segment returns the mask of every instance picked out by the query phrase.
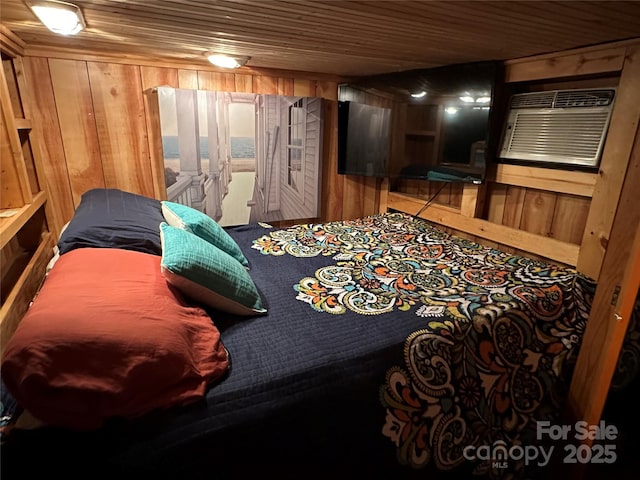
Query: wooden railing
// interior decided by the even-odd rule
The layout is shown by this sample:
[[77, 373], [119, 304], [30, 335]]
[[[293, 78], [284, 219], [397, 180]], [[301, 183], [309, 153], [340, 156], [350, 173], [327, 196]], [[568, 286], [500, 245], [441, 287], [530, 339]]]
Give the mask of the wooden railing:
[[204, 184], [204, 212], [215, 220], [218, 221], [221, 217], [221, 206], [222, 196], [220, 190], [220, 180], [218, 176], [208, 177]]
[[179, 203], [184, 205], [191, 206], [192, 201], [191, 194], [190, 186], [192, 181], [190, 177], [178, 177], [177, 181], [173, 184], [167, 188], [167, 199], [172, 202]]

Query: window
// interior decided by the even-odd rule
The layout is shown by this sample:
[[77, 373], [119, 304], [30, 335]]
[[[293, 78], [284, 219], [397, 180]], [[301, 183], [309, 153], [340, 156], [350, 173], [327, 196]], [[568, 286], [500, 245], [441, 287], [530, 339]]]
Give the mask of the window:
[[301, 98], [289, 106], [288, 119], [287, 158], [287, 185], [299, 193], [303, 195], [304, 181], [304, 142], [306, 130], [306, 110], [305, 99]]

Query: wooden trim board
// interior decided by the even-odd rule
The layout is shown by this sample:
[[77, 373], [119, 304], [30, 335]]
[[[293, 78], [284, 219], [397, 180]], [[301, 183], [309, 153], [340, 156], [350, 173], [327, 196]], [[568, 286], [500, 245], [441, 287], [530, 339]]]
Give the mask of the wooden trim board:
[[620, 71], [623, 66], [625, 55], [625, 47], [619, 47], [579, 53], [569, 53], [541, 59], [534, 58], [517, 63], [506, 63], [505, 79], [507, 83], [529, 81], [551, 78], [558, 78], [607, 73]]
[[167, 195], [164, 173], [164, 159], [162, 147], [162, 142], [160, 120], [159, 102], [157, 88], [151, 88], [144, 91], [144, 103], [148, 132], [147, 136], [153, 182], [154, 195], [157, 200], [167, 200]]
[[617, 96], [602, 157], [599, 175], [594, 188], [591, 205], [581, 246], [581, 250], [577, 265], [578, 270], [592, 278], [598, 279], [618, 206], [621, 189], [627, 173], [627, 168], [640, 118], [640, 49], [640, 45], [628, 48], [617, 92]]
[[640, 201], [640, 130], [635, 137], [635, 142], [612, 229], [589, 319], [576, 365], [568, 397], [568, 414], [571, 420], [583, 420], [594, 425], [600, 420], [631, 314], [640, 283], [640, 211], [637, 207]]
[[4, 218], [0, 218], [0, 248], [3, 248], [17, 233], [35, 213], [38, 209], [44, 205], [47, 198], [47, 194], [44, 190], [35, 195], [32, 202], [24, 205], [23, 207], [19, 208], [16, 214], [10, 217]]
[[[464, 216], [455, 209], [433, 204], [421, 213], [420, 217], [438, 224], [489, 240], [510, 246], [570, 265], [576, 265], [580, 246], [494, 223], [481, 219]], [[394, 192], [389, 192], [388, 196], [387, 207], [407, 213], [418, 212], [425, 202], [415, 197]]]
[[0, 49], [9, 55], [15, 57], [24, 55], [25, 42], [21, 39], [14, 33], [8, 28], [4, 25], [0, 24]]
[[491, 181], [503, 184], [520, 186], [524, 187], [588, 197], [592, 196], [596, 182], [598, 177], [598, 173], [593, 173], [574, 171], [552, 169], [528, 166], [505, 164], [497, 164], [495, 170], [495, 174]]

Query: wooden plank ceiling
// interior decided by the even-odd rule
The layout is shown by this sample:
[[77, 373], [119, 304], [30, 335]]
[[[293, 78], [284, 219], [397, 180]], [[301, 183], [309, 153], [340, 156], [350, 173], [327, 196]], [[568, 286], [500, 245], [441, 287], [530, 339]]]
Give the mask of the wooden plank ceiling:
[[367, 75], [473, 61], [516, 58], [640, 36], [640, 1], [286, 1], [259, 0], [251, 1], [222, 1], [76, 0], [85, 15], [88, 28], [75, 37], [58, 36], [48, 31], [35, 17], [22, 0], [1, 0], [0, 17], [2, 22], [22, 38], [33, 51], [56, 50], [97, 51], [122, 55], [142, 55], [204, 64], [203, 52], [212, 51], [251, 56], [247, 66], [324, 73], [344, 76]]

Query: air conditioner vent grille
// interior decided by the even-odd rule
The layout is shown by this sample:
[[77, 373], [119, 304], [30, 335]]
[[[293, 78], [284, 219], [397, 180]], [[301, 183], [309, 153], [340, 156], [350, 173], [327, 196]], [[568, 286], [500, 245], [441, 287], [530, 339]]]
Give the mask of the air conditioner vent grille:
[[613, 100], [614, 94], [613, 90], [608, 89], [606, 90], [592, 90], [558, 91], [555, 102], [554, 108], [594, 107], [607, 106], [611, 104]]
[[555, 97], [555, 92], [539, 92], [541, 93], [521, 94], [513, 95], [511, 98], [511, 109], [534, 108], [552, 108]]
[[575, 90], [561, 90], [520, 94], [512, 95], [510, 103], [511, 109], [537, 108], [561, 108], [600, 107], [609, 106], [613, 101], [615, 93], [615, 89], [597, 89], [583, 90], [577, 89]]
[[565, 112], [552, 115], [547, 115], [520, 113], [516, 116], [508, 151], [517, 152], [528, 155], [556, 157], [568, 157], [578, 159], [590, 160], [597, 158], [603, 138], [601, 133], [606, 127], [609, 116], [608, 112], [581, 113]]

